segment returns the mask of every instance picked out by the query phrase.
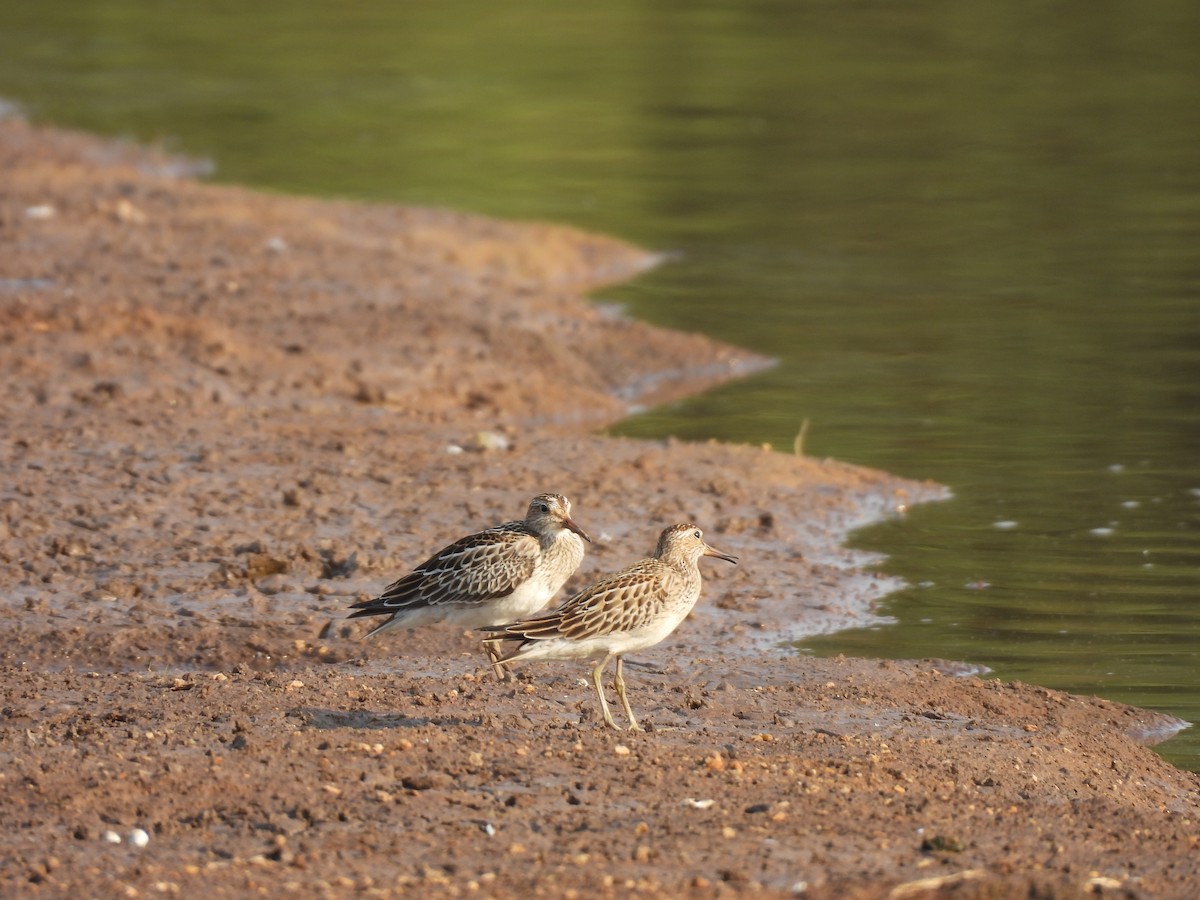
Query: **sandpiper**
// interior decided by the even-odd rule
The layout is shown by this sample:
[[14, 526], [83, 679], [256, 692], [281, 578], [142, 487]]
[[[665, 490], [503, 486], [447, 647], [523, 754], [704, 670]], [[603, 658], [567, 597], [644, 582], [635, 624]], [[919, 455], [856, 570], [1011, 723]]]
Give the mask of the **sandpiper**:
[[629, 731], [641, 731], [627, 698], [623, 676], [623, 655], [653, 646], [667, 637], [682, 622], [699, 598], [702, 581], [698, 565], [700, 556], [713, 556], [736, 564], [737, 558], [719, 551], [704, 543], [702, 530], [694, 524], [676, 524], [663, 530], [653, 555], [603, 579], [571, 597], [555, 610], [537, 617], [483, 629], [500, 635], [501, 640], [521, 641], [514, 651], [500, 658], [500, 663], [545, 659], [601, 659], [592, 671], [592, 679], [607, 726], [618, 729], [609, 709], [601, 681], [603, 671], [610, 660], [616, 658], [614, 685], [629, 721]]
[[[559, 493], [542, 493], [532, 498], [524, 521], [511, 521], [459, 539], [386, 588], [377, 598], [353, 604], [350, 617], [385, 616], [390, 617], [367, 633], [366, 638], [397, 627], [411, 627], [441, 622], [472, 628], [503, 625], [541, 610], [576, 570], [584, 555], [584, 542], [592, 539], [570, 518], [571, 503]], [[494, 638], [483, 643], [498, 679], [505, 678]]]

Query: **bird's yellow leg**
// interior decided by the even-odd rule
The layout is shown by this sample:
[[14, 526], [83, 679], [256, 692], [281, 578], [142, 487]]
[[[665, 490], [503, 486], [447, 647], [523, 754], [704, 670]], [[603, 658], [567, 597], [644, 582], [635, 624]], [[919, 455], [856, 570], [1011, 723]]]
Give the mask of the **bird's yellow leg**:
[[628, 731], [638, 732], [643, 730], [637, 722], [626, 695], [626, 689], [623, 677], [623, 659], [619, 655], [616, 660], [615, 672], [615, 676], [614, 680], [617, 693], [621, 701], [630, 723]]
[[499, 648], [499, 641], [489, 640], [482, 643], [488, 656], [495, 674], [498, 681], [503, 682], [512, 680], [512, 676], [501, 661], [502, 654]]
[[601, 680], [603, 670], [611, 658], [611, 654], [604, 658], [592, 671], [593, 684], [602, 709], [605, 722], [610, 727], [616, 730], [620, 730], [612, 716], [603, 691]]

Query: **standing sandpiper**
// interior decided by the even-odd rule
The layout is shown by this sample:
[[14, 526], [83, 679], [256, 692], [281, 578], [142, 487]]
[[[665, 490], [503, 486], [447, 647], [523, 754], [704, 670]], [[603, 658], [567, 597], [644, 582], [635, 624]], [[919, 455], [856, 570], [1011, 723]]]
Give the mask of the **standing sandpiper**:
[[[354, 604], [349, 618], [386, 615], [390, 617], [367, 633], [367, 637], [398, 627], [411, 627], [441, 622], [472, 628], [503, 625], [541, 610], [579, 566], [584, 554], [583, 540], [592, 540], [570, 517], [571, 503], [561, 494], [543, 493], [532, 498], [524, 521], [508, 522], [457, 540], [387, 587], [378, 598]], [[505, 678], [494, 638], [484, 644], [498, 679]]]
[[641, 731], [626, 696], [622, 657], [630, 652], [651, 647], [666, 638], [682, 622], [699, 598], [702, 581], [698, 565], [700, 556], [713, 556], [735, 564], [738, 558], [715, 550], [704, 542], [702, 531], [695, 524], [677, 524], [663, 530], [653, 558], [642, 560], [599, 581], [564, 602], [558, 609], [541, 616], [483, 630], [500, 634], [500, 639], [520, 641], [515, 651], [501, 658], [500, 662], [547, 659], [602, 659], [591, 673], [606, 725], [618, 729], [609, 709], [601, 682], [602, 672], [611, 659], [616, 658], [614, 685], [630, 723], [629, 731]]

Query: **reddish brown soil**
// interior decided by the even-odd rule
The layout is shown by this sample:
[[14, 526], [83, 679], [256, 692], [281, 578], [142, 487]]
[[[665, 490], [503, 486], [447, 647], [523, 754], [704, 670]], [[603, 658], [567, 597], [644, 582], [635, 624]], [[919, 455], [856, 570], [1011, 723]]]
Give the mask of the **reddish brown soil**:
[[[737, 349], [618, 318], [582, 294], [645, 268], [653, 259], [618, 242], [553, 226], [498, 223], [450, 213], [270, 196], [192, 181], [185, 163], [135, 148], [12, 120], [0, 122], [0, 454], [1, 660], [0, 893], [7, 896], [391, 896], [673, 896], [752, 892], [826, 897], [1195, 896], [1200, 879], [1200, 777], [1174, 769], [1138, 742], [1172, 725], [1154, 713], [1030, 686], [955, 676], [954, 664], [804, 659], [775, 646], [779, 640], [863, 619], [894, 582], [865, 570], [869, 558], [841, 547], [849, 529], [942, 495], [938, 488], [842, 464], [742, 447], [631, 442], [594, 434], [631, 404], [672, 399], [762, 363]], [[515, 686], [494, 683], [471, 636], [436, 628], [363, 642], [344, 611], [460, 533], [520, 515], [530, 495], [561, 490], [596, 541], [572, 586], [648, 553], [662, 525], [693, 519], [742, 566], [706, 561], [706, 597], [676, 636], [630, 662], [631, 699], [649, 732], [619, 735], [600, 726], [582, 663], [528, 665]]]

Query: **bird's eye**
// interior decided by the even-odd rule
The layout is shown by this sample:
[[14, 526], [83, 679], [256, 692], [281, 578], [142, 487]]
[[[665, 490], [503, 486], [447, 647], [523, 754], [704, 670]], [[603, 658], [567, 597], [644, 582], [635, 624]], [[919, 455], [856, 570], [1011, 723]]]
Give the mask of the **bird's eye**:
[[544, 503], [538, 505], [538, 509], [543, 513], [549, 513], [549, 506]]
[[700, 530], [696, 530], [694, 533], [694, 537], [697, 539], [702, 539], [702, 534]]

